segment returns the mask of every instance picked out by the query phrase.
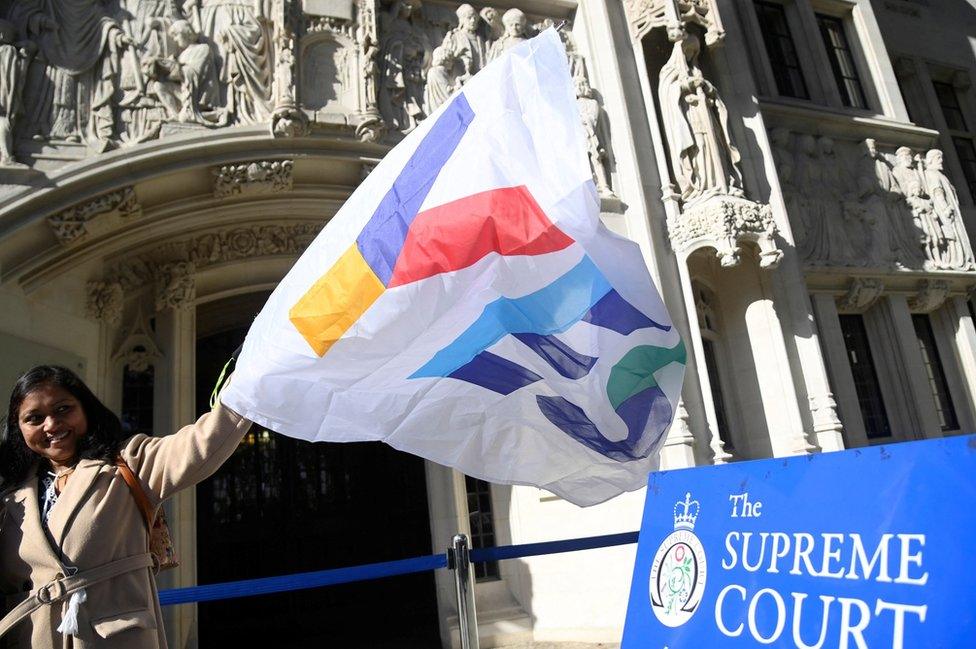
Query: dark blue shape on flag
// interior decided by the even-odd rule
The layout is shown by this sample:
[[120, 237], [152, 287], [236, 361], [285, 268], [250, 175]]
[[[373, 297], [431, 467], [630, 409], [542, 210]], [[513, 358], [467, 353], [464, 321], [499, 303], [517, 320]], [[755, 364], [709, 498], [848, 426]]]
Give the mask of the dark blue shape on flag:
[[502, 394], [507, 395], [525, 386], [540, 380], [542, 377], [527, 369], [507, 359], [484, 350], [466, 364], [449, 375], [450, 377], [468, 382]]
[[569, 379], [579, 379], [587, 375], [598, 359], [575, 351], [565, 343], [552, 335], [541, 335], [533, 333], [517, 333], [513, 336], [530, 348], [560, 374]]
[[612, 289], [595, 304], [583, 317], [582, 321], [601, 327], [612, 330], [623, 335], [628, 335], [637, 329], [648, 328], [656, 328], [668, 332], [672, 327], [657, 323], [645, 315], [619, 295], [616, 290]]

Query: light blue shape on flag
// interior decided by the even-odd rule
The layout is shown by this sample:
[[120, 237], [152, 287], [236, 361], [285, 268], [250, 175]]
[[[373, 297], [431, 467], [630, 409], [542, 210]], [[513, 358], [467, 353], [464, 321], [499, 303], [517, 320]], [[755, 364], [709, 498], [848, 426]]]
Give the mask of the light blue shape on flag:
[[535, 292], [519, 298], [500, 298], [488, 304], [475, 322], [451, 343], [409, 377], [416, 378], [447, 377], [507, 335], [518, 333], [552, 334], [564, 331], [583, 318], [593, 305], [613, 289], [610, 283], [589, 257], [585, 255], [576, 266], [547, 286]]

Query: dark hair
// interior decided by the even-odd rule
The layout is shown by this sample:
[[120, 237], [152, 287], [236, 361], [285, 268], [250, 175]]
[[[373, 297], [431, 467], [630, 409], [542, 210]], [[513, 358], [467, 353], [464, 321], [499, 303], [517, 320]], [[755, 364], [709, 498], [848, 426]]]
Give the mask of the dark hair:
[[87, 433], [79, 439], [77, 451], [79, 459], [100, 459], [110, 462], [117, 456], [123, 440], [123, 431], [119, 418], [103, 404], [98, 399], [78, 376], [68, 368], [50, 365], [39, 365], [29, 370], [18, 379], [11, 393], [7, 415], [0, 433], [0, 477], [3, 481], [2, 488], [8, 488], [19, 484], [27, 478], [30, 469], [38, 459], [37, 455], [27, 447], [19, 426], [19, 410], [27, 395], [44, 385], [52, 385], [65, 389], [79, 401], [87, 421]]

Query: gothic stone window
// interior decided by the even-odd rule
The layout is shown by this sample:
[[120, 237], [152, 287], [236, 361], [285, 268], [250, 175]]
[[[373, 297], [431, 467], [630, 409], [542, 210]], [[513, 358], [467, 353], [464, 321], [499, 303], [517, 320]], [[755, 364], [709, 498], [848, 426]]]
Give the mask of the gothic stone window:
[[844, 21], [837, 17], [821, 14], [816, 15], [822, 39], [830, 62], [831, 68], [843, 105], [852, 108], [867, 109], [868, 105], [856, 64], [854, 55], [847, 37]]
[[934, 333], [929, 316], [925, 314], [913, 314], [912, 318], [926, 375], [934, 400], [942, 431], [953, 431], [959, 429], [959, 423], [950, 393], [943, 365], [938, 350]]
[[782, 96], [804, 99], [809, 99], [809, 95], [785, 9], [782, 4], [757, 0], [754, 4], [765, 48], [775, 81], [777, 93]]
[[[490, 484], [484, 481], [465, 475], [465, 480], [471, 536], [471, 548], [479, 548], [492, 547], [496, 545], [495, 531]], [[498, 561], [475, 563], [475, 571], [476, 581], [484, 581], [500, 579]]]
[[840, 324], [843, 336], [866, 433], [869, 439], [891, 437], [891, 430], [879, 383], [878, 376], [871, 352], [863, 316], [857, 314], [839, 315]]
[[128, 363], [123, 370], [122, 400], [121, 419], [124, 431], [129, 435], [140, 433], [152, 435], [153, 431], [153, 414], [154, 366], [150, 365], [144, 369], [133, 369]]

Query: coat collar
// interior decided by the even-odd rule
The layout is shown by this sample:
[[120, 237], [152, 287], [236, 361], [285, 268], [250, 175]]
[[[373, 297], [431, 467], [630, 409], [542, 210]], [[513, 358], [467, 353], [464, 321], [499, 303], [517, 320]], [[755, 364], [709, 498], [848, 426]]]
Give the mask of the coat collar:
[[[101, 460], [82, 459], [77, 464], [65, 487], [51, 511], [48, 526], [52, 539], [56, 546], [60, 547], [64, 540], [64, 536], [72, 522], [78, 509], [85, 501], [96, 478], [104, 471], [110, 470], [112, 466]], [[36, 492], [38, 483], [35, 479], [32, 484], [35, 491], [33, 500], [36, 507], [38, 501]], [[39, 524], [40, 520], [39, 514], [36, 518]]]

